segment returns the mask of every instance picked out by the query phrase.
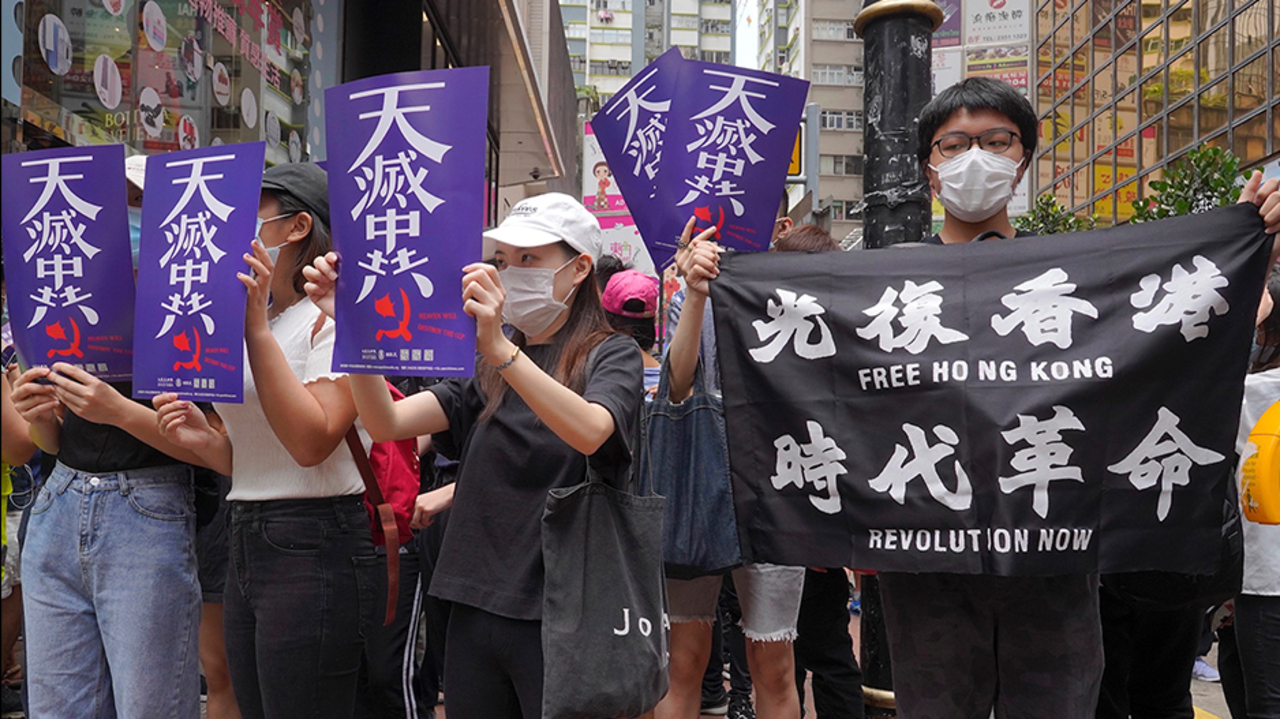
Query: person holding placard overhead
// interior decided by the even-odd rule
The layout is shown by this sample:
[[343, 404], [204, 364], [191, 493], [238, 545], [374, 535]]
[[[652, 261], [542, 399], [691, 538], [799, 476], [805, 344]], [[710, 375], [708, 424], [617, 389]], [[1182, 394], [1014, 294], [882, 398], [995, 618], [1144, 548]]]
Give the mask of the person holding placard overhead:
[[[432, 595], [455, 603], [449, 620], [445, 658], [446, 710], [451, 719], [541, 717], [543, 672], [541, 625], [544, 569], [541, 545], [541, 522], [549, 490], [582, 483], [588, 467], [625, 469], [641, 397], [641, 362], [632, 340], [610, 329], [592, 268], [601, 253], [600, 225], [580, 202], [564, 194], [551, 193], [521, 200], [498, 228], [485, 233], [486, 255], [494, 261], [461, 267], [464, 310], [476, 320], [477, 372], [475, 378], [447, 380], [393, 404], [380, 375], [351, 376], [351, 386], [362, 421], [377, 441], [436, 433], [438, 449], [459, 448], [460, 477], [425, 504], [420, 499], [413, 526], [426, 526], [435, 512], [453, 506], [431, 588]], [[308, 295], [328, 313], [332, 313], [339, 258], [330, 253], [306, 270]], [[509, 340], [503, 332], [503, 319], [516, 330]]]
[[[224, 594], [224, 633], [233, 691], [244, 718], [352, 717], [363, 644], [363, 627], [373, 620], [372, 594], [378, 566], [364, 502], [364, 485], [352, 455], [342, 440], [357, 417], [347, 375], [330, 371], [335, 328], [304, 295], [302, 269], [331, 248], [326, 171], [309, 162], [273, 166], [264, 173], [257, 234], [239, 277], [248, 289], [245, 323], [245, 383], [243, 404], [214, 404], [218, 419], [211, 422], [189, 402], [167, 393], [154, 398], [163, 435], [232, 479], [230, 502], [231, 557]], [[361, 431], [365, 452], [371, 446]]]

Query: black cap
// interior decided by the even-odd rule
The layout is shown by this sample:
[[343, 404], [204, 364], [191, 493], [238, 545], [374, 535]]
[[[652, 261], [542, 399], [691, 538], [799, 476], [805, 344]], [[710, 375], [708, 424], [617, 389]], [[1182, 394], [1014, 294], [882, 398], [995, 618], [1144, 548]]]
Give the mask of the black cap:
[[279, 164], [267, 169], [263, 174], [262, 189], [287, 193], [301, 201], [315, 217], [321, 221], [326, 227], [330, 227], [329, 216], [329, 200], [327, 186], [327, 172], [313, 162]]

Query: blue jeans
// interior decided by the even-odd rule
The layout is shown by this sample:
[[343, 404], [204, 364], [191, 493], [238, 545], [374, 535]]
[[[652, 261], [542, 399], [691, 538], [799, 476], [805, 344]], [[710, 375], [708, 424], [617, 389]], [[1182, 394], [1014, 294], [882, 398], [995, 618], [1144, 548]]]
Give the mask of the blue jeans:
[[158, 467], [113, 474], [90, 475], [59, 464], [33, 502], [23, 554], [24, 603], [30, 708], [31, 717], [63, 717], [193, 719], [199, 716], [199, 687], [197, 639], [201, 608], [194, 550], [194, 518], [191, 470], [185, 466]]
[[371, 530], [362, 495], [310, 499], [230, 502], [231, 559], [223, 598], [224, 634], [232, 683], [243, 719], [286, 718], [295, 717], [349, 719], [353, 714], [365, 636], [376, 612], [375, 583], [385, 583], [385, 564], [374, 555]]

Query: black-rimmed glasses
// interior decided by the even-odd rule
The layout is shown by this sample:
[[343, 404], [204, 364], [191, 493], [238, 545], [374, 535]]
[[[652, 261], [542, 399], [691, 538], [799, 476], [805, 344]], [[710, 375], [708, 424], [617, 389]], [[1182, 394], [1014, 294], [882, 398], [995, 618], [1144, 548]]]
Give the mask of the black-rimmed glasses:
[[974, 136], [958, 132], [946, 134], [933, 143], [932, 147], [936, 148], [944, 158], [953, 158], [967, 152], [976, 141], [981, 149], [996, 154], [1003, 154], [1011, 147], [1015, 139], [1020, 141], [1020, 137], [1017, 133], [1004, 129], [992, 129]]

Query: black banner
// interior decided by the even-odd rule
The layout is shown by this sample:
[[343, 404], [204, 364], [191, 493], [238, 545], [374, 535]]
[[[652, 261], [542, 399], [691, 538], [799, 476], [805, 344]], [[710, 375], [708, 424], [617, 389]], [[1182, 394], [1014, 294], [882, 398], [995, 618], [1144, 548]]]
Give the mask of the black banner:
[[846, 253], [726, 255], [712, 288], [734, 490], [744, 559], [790, 565], [1022, 575], [1158, 570], [1200, 573], [1214, 571], [1219, 554], [1223, 504], [1236, 464], [1234, 445], [1248, 355], [1270, 243], [1254, 205], [1243, 205], [1188, 217], [1080, 234]]

